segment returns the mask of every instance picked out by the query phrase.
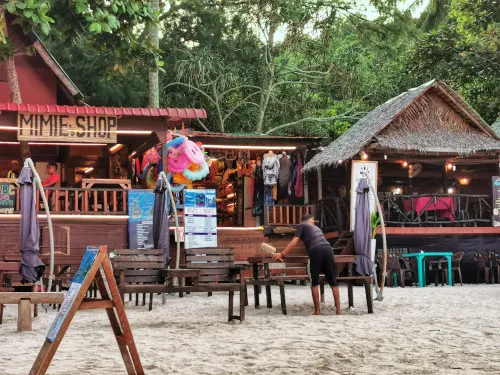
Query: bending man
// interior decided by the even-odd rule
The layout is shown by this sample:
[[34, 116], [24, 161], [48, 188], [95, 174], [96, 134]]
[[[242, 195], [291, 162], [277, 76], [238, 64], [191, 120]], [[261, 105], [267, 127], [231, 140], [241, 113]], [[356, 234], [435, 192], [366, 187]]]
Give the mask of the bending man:
[[292, 240], [281, 253], [275, 253], [272, 260], [277, 260], [284, 261], [287, 255], [297, 244], [302, 239], [308, 251], [309, 256], [308, 267], [308, 271], [312, 287], [312, 296], [314, 304], [314, 315], [320, 315], [320, 309], [319, 282], [320, 274], [324, 273], [325, 277], [332, 289], [337, 315], [341, 315], [339, 290], [337, 285], [336, 276], [336, 268], [334, 262], [334, 254], [332, 248], [320, 229], [314, 223], [314, 218], [310, 215], [304, 215], [298, 228]]

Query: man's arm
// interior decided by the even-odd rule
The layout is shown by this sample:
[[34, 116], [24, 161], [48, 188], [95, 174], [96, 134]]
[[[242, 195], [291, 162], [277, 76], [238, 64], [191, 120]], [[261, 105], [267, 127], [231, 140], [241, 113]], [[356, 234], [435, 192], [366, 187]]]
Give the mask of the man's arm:
[[283, 258], [291, 251], [292, 251], [295, 246], [296, 246], [300, 239], [300, 237], [294, 237], [285, 248], [281, 253], [275, 253], [273, 256], [273, 260], [285, 261], [284, 260]]

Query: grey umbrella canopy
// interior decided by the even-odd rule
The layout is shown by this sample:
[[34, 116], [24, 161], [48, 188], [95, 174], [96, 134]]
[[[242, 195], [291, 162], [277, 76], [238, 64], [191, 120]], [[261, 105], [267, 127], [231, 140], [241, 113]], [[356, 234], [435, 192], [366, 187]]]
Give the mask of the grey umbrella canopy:
[[17, 181], [21, 185], [20, 192], [21, 216], [21, 243], [22, 259], [20, 267], [20, 271], [23, 283], [33, 283], [40, 279], [43, 274], [45, 269], [45, 265], [40, 259], [38, 255], [39, 250], [40, 228], [37, 216], [33, 180], [33, 171], [28, 167], [24, 167]]
[[373, 265], [370, 258], [371, 252], [371, 236], [370, 219], [369, 196], [369, 186], [366, 178], [361, 178], [356, 189], [355, 225], [354, 230], [354, 244], [356, 252], [356, 271], [362, 275], [371, 275], [373, 270]]
[[166, 251], [166, 256], [165, 263], [168, 264], [171, 259], [169, 255], [169, 241], [170, 237], [168, 221], [169, 199], [167, 189], [167, 181], [163, 178], [158, 178], [156, 182], [155, 191], [154, 189], [155, 197], [153, 216], [153, 230], [152, 230], [154, 246], [155, 249], [162, 249]]

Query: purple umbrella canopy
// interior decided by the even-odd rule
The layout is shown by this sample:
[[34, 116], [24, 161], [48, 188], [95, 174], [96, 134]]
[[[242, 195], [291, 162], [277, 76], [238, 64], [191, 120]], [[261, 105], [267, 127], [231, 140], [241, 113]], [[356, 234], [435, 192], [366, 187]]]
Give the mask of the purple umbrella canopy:
[[356, 189], [355, 225], [354, 230], [354, 244], [356, 252], [356, 271], [362, 275], [371, 275], [373, 270], [373, 264], [370, 257], [371, 255], [371, 234], [370, 219], [369, 196], [369, 186], [366, 178], [361, 178]]
[[157, 178], [154, 194], [155, 192], [155, 199], [153, 213], [153, 227], [152, 232], [154, 247], [156, 249], [161, 249], [165, 250], [165, 262], [166, 264], [170, 263], [169, 248], [169, 241], [170, 237], [168, 220], [169, 204], [169, 198], [167, 192], [167, 184], [166, 180], [162, 178]]
[[40, 228], [36, 211], [36, 204], [34, 192], [33, 173], [30, 167], [24, 167], [17, 181], [21, 185], [20, 192], [21, 216], [21, 226], [20, 230], [21, 238], [21, 246], [22, 258], [20, 268], [23, 283], [34, 283], [42, 277], [45, 269], [45, 265], [40, 259], [38, 254], [39, 250]]

